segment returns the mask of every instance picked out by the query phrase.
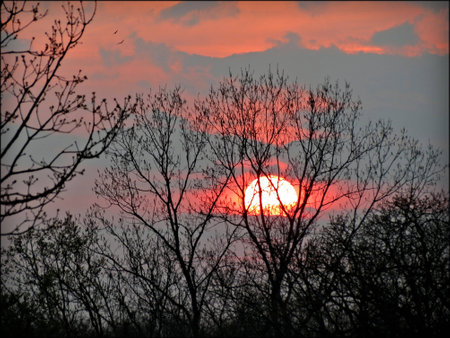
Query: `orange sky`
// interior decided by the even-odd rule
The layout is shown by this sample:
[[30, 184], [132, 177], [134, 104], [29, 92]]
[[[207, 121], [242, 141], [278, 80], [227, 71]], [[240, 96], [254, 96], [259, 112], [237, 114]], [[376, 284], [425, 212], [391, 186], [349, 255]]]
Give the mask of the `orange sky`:
[[[434, 143], [448, 148], [448, 82], [449, 24], [448, 2], [302, 2], [291, 1], [287, 2], [212, 2], [100, 1], [94, 20], [87, 28], [81, 44], [72, 50], [63, 64], [65, 73], [72, 74], [82, 69], [89, 79], [83, 86], [85, 93], [96, 91], [100, 97], [117, 98], [165, 85], [171, 87], [181, 83], [186, 97], [206, 90], [227, 74], [229, 67], [236, 75], [241, 67], [254, 66], [278, 65], [293, 77], [297, 77], [307, 86], [322, 80], [324, 76], [331, 76], [331, 80], [350, 81], [356, 97], [361, 96], [365, 114], [375, 118], [392, 118], [395, 127], [405, 127], [412, 131], [412, 135], [425, 140], [431, 137]], [[61, 2], [41, 2], [41, 6], [49, 10], [47, 18], [33, 25], [24, 38], [36, 37], [38, 41], [56, 18], [62, 18]], [[92, 10], [93, 2], [87, 2], [86, 7], [88, 12]], [[93, 182], [89, 183], [78, 189], [90, 189]]]
[[[293, 43], [297, 47], [312, 51], [334, 47], [347, 54], [363, 53], [382, 54], [416, 57], [425, 53], [437, 55], [449, 55], [448, 6], [436, 5], [430, 7], [429, 2], [273, 2], [269, 1], [255, 2], [172, 2], [144, 1], [140, 2], [126, 1], [99, 2], [93, 23], [88, 26], [81, 45], [72, 50], [64, 65], [69, 69], [83, 65], [83, 71], [88, 75], [96, 74], [92, 80], [92, 88], [125, 86], [131, 88], [136, 78], [149, 79], [151, 84], [181, 81], [186, 78], [198, 87], [203, 86], [204, 79], [215, 80], [208, 65], [187, 69], [183, 64], [181, 53], [215, 59], [258, 52], [264, 52], [281, 44]], [[55, 18], [61, 18], [61, 2], [44, 2], [42, 6], [49, 9], [48, 17], [28, 31], [28, 39], [32, 35], [39, 37]], [[161, 47], [169, 51], [167, 55], [159, 55], [155, 50], [150, 57], [138, 49], [138, 43]], [[93, 3], [86, 3], [87, 13], [92, 11]], [[183, 79], [174, 79], [172, 74], [183, 74]], [[161, 58], [167, 64], [167, 68], [161, 67]]]
[[[173, 2], [104, 2], [99, 4], [99, 13], [96, 19], [92, 42], [107, 48], [114, 44], [117, 39], [112, 33], [119, 28], [120, 37], [127, 38], [134, 33], [145, 40], [162, 43], [183, 52], [213, 57], [224, 57], [234, 54], [268, 50], [279, 42], [286, 41], [286, 34], [291, 33], [298, 34], [304, 47], [314, 49], [334, 45], [343, 51], [350, 53], [369, 51], [379, 53], [393, 53], [417, 55], [426, 52], [442, 55], [448, 53], [448, 7], [437, 12], [422, 6], [420, 2], [323, 2], [312, 4], [307, 3], [303, 8], [295, 2], [242, 2], [220, 2], [216, 5], [208, 7], [177, 12], [173, 8], [181, 5]], [[370, 41], [376, 33], [394, 28], [405, 23], [411, 24], [419, 40], [415, 43], [397, 48], [377, 45]], [[128, 54], [124, 48], [124, 55]]]
[[[347, 54], [364, 53], [385, 54], [415, 57], [425, 53], [448, 56], [448, 7], [436, 10], [423, 6], [418, 2], [332, 2], [304, 3], [300, 5], [296, 2], [222, 2], [193, 3], [190, 7], [178, 2], [119, 2], [99, 2], [95, 20], [88, 28], [82, 44], [73, 51], [66, 63], [76, 65], [83, 64], [85, 74], [107, 74], [103, 80], [92, 79], [92, 85], [98, 88], [104, 85], [113, 87], [122, 86], [133, 87], [136, 78], [148, 79], [151, 84], [179, 82], [186, 79], [196, 87], [206, 87], [205, 80], [208, 84], [217, 79], [212, 76], [208, 65], [197, 65], [195, 69], [185, 67], [180, 53], [216, 59], [257, 52], [261, 53], [282, 44], [294, 43], [297, 47], [312, 50], [334, 47]], [[170, 52], [166, 55], [158, 55], [162, 52], [138, 52], [138, 42], [166, 48]], [[105, 55], [110, 55], [111, 64], [105, 64]], [[160, 66], [161, 59], [168, 64], [166, 68]], [[182, 78], [173, 77], [176, 73]], [[383, 38], [377, 40], [377, 34]], [[144, 53], [152, 53], [151, 57]]]
[[[271, 2], [211, 2], [193, 3], [189, 9], [184, 3], [149, 1], [140, 2], [126, 1], [107, 1], [98, 3], [97, 13], [93, 23], [89, 26], [82, 45], [72, 52], [71, 57], [79, 61], [98, 56], [98, 49], [116, 50], [123, 56], [135, 54], [133, 40], [137, 37], [156, 43], [162, 43], [175, 50], [191, 54], [220, 58], [236, 54], [264, 51], [288, 40], [289, 34], [299, 35], [298, 44], [305, 48], [314, 50], [335, 46], [345, 53], [367, 52], [381, 54], [395, 54], [416, 56], [426, 52], [439, 55], [447, 55], [449, 50], [448, 37], [448, 6], [437, 10], [424, 6], [422, 2], [300, 2], [289, 1]], [[410, 41], [401, 46], [376, 44], [372, 39], [377, 33], [397, 28], [407, 23], [411, 26], [411, 34], [416, 34], [416, 41]], [[62, 13], [59, 1], [43, 4], [50, 9], [47, 20], [42, 21], [42, 27], [48, 27], [49, 22]], [[30, 34], [35, 34], [41, 30], [34, 27]], [[125, 39], [123, 45], [116, 44]], [[172, 67], [177, 68], [175, 59]], [[86, 8], [92, 8], [92, 4], [88, 4]]]

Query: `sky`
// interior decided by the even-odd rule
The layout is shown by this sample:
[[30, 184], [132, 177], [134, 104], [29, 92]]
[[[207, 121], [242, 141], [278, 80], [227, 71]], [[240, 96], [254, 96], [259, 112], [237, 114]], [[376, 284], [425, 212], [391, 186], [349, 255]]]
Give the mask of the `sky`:
[[[406, 128], [411, 136], [425, 144], [430, 143], [444, 151], [444, 162], [448, 163], [449, 145], [449, 21], [448, 2], [417, 1], [411, 2], [318, 2], [300, 1], [278, 2], [231, 2], [227, 1], [143, 2], [108, 1], [99, 2], [93, 22], [88, 26], [81, 44], [72, 50], [63, 64], [63, 72], [74, 73], [81, 68], [88, 79], [81, 89], [87, 93], [96, 91], [98, 95], [109, 100], [148, 91], [159, 86], [174, 87], [179, 84], [188, 98], [204, 93], [230, 71], [237, 75], [241, 68], [250, 67], [257, 74], [280, 68], [291, 78], [306, 86], [315, 87], [327, 77], [332, 81], [349, 82], [355, 97], [361, 98], [363, 109], [363, 122], [389, 118], [396, 129]], [[95, 160], [85, 164], [86, 172], [85, 177], [77, 177], [67, 185], [67, 190], [54, 207], [70, 210], [75, 205], [81, 213], [96, 201], [91, 186], [104, 162]], [[32, 33], [37, 34], [56, 18], [61, 17], [62, 11], [58, 2], [41, 2], [42, 6], [49, 10], [48, 15]], [[86, 8], [92, 10], [92, 2]]]

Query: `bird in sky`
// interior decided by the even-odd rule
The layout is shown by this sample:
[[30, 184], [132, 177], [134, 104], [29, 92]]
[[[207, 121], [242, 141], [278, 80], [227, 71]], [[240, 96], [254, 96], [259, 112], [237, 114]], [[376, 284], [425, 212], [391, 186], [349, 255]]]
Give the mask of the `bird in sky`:
[[112, 34], [117, 34], [118, 30], [117, 30]]
[[122, 44], [124, 41], [125, 40], [123, 40], [119, 42], [118, 45]]

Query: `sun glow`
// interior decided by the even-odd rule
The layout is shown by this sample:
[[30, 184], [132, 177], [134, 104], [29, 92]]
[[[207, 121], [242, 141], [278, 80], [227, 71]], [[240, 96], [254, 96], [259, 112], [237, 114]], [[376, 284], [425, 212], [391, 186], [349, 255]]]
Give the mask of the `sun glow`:
[[259, 185], [258, 183], [258, 179], [256, 179], [250, 183], [245, 192], [244, 202], [249, 214], [255, 215], [260, 214], [262, 208], [264, 215], [287, 215], [283, 208], [287, 211], [291, 210], [296, 205], [298, 197], [295, 189], [286, 179], [273, 175], [268, 176], [259, 178]]

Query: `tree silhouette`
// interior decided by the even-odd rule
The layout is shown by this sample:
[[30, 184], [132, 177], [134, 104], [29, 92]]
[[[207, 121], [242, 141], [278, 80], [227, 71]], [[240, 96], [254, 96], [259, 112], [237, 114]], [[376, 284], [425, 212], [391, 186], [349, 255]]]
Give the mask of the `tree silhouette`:
[[[381, 122], [363, 127], [359, 126], [361, 102], [353, 100], [351, 90], [347, 83], [342, 90], [338, 83], [332, 84], [327, 80], [315, 90], [306, 90], [294, 82], [290, 83], [284, 73], [269, 73], [257, 78], [247, 69], [237, 76], [232, 75], [220, 82], [217, 88], [212, 88], [207, 98], [197, 104], [203, 113], [208, 132], [218, 136], [211, 139], [211, 160], [218, 164], [222, 172], [231, 177], [231, 183], [240, 203], [233, 210], [228, 205], [223, 216], [226, 221], [245, 230], [250, 244], [247, 255], [256, 254], [263, 264], [269, 297], [269, 316], [274, 336], [291, 334], [290, 311], [287, 306], [290, 296], [287, 275], [295, 256], [300, 254], [309, 236], [320, 224], [320, 220], [329, 208], [339, 208], [346, 212], [348, 230], [355, 233], [377, 203], [408, 187], [416, 191], [438, 172], [438, 153], [431, 149], [424, 151], [404, 133], [399, 136], [394, 134], [390, 124]], [[277, 196], [285, 215], [275, 216], [264, 212], [260, 181], [274, 174], [288, 178], [298, 189], [300, 197], [295, 208], [283, 206], [281, 196]], [[245, 190], [254, 178], [258, 179], [260, 211], [257, 215], [252, 215], [244, 204]], [[229, 212], [240, 217], [229, 217]]]
[[291, 269], [296, 305], [307, 304], [307, 311], [312, 318], [302, 318], [302, 328], [308, 327], [306, 335], [367, 336], [401, 336], [420, 335], [439, 336], [448, 329], [449, 299], [449, 247], [448, 238], [449, 234], [448, 195], [431, 193], [418, 197], [414, 195], [396, 195], [392, 200], [383, 202], [363, 223], [358, 232], [352, 233], [349, 229], [348, 219], [336, 218], [314, 240], [309, 243], [302, 258], [297, 261], [298, 267]]
[[[62, 74], [62, 63], [70, 53], [80, 42], [88, 25], [92, 22], [95, 12], [96, 4], [90, 14], [82, 3], [77, 7], [70, 2], [62, 6], [66, 17], [60, 19], [56, 19], [44, 38], [27, 38], [34, 26], [46, 16], [37, 3], [7, 1], [1, 3], [1, 93], [2, 97], [1, 114], [1, 210], [2, 235], [16, 234], [37, 224], [44, 216], [44, 207], [55, 199], [64, 188], [65, 184], [77, 175], [83, 173], [79, 165], [86, 160], [97, 157], [108, 147], [131, 108], [130, 98], [126, 98], [121, 105], [116, 100], [112, 108], [103, 100], [99, 101], [94, 93], [89, 101], [86, 96], [79, 93], [79, 87], [87, 78], [80, 70], [71, 77]], [[6, 231], [3, 227], [8, 219], [17, 215], [22, 217], [14, 219]]]
[[[93, 254], [94, 245], [98, 240], [98, 234], [93, 227], [83, 227], [73, 219], [71, 215], [67, 215], [64, 219], [53, 219], [47, 222], [45, 229], [31, 229], [19, 236], [13, 236], [11, 245], [7, 250], [2, 252], [2, 273], [8, 273], [11, 277], [6, 284], [2, 279], [2, 297], [9, 298], [16, 292], [5, 292], [12, 287], [17, 287], [18, 295], [8, 303], [3, 305], [2, 312], [7, 313], [18, 306], [24, 309], [23, 316], [28, 315], [30, 321], [26, 325], [31, 327], [30, 336], [71, 336], [86, 335], [91, 332], [98, 336], [103, 336], [105, 332], [105, 323], [112, 324], [108, 313], [108, 308], [111, 304], [111, 293], [109, 286], [114, 281], [103, 278], [102, 258]], [[4, 329], [17, 333], [21, 328], [15, 328], [11, 322], [4, 321]], [[84, 327], [85, 320], [89, 325], [89, 330]]]
[[[186, 101], [182, 99], [179, 89], [169, 90], [162, 88], [156, 92], [145, 97], [139, 96], [133, 124], [130, 128], [124, 128], [108, 150], [112, 165], [101, 173], [95, 187], [96, 193], [111, 205], [119, 208], [124, 218], [131, 219], [134, 227], [147, 229], [155, 238], [156, 242], [153, 248], [160, 248], [156, 252], [164, 260], [158, 262], [163, 269], [165, 287], [161, 285], [161, 280], [154, 280], [152, 286], [170, 305], [178, 310], [181, 320], [189, 323], [191, 334], [196, 337], [199, 333], [201, 317], [207, 302], [207, 297], [213, 275], [222, 263], [222, 259], [233, 242], [237, 229], [220, 229], [221, 237], [215, 239], [212, 233], [217, 227], [213, 221], [217, 202], [228, 181], [228, 177], [218, 179], [208, 168], [204, 155], [207, 144], [207, 134], [201, 130], [202, 120], [188, 109]], [[151, 281], [141, 267], [149, 265], [147, 260], [130, 261], [124, 265], [111, 255], [106, 256], [115, 262], [119, 269], [127, 271], [139, 279]], [[133, 239], [134, 244], [130, 244], [130, 239], [122, 237], [119, 241], [125, 247], [130, 256], [146, 258], [148, 248], [136, 244], [137, 237]], [[110, 225], [110, 232], [117, 237], [114, 225]], [[175, 284], [169, 279], [174, 276], [177, 278]], [[107, 221], [99, 218], [102, 223]]]

